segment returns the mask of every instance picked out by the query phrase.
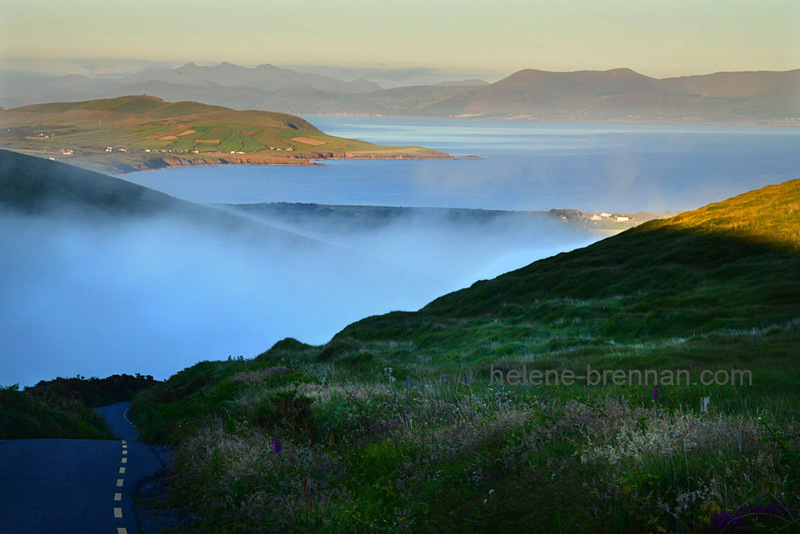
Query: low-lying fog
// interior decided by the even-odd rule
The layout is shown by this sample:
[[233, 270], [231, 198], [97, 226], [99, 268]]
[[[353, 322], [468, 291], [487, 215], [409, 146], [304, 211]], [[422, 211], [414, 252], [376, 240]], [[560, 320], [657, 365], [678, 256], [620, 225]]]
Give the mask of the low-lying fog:
[[[362, 227], [352, 212], [345, 224], [311, 216], [301, 221], [269, 214], [272, 223], [324, 241], [331, 246], [281, 244], [275, 240], [266, 243], [222, 228], [196, 225], [180, 217], [122, 219], [20, 215], [0, 212], [0, 334], [3, 356], [0, 360], [0, 386], [77, 375], [101, 377], [116, 373], [141, 373], [163, 378], [199, 361], [237, 356], [253, 357], [287, 336], [312, 344], [324, 343], [349, 323], [366, 316], [396, 310], [415, 310], [441, 295], [564, 250], [580, 247], [598, 239], [548, 217], [452, 217], [452, 213], [432, 211], [377, 221], [366, 217]], [[266, 216], [251, 209], [248, 215], [256, 219]]]

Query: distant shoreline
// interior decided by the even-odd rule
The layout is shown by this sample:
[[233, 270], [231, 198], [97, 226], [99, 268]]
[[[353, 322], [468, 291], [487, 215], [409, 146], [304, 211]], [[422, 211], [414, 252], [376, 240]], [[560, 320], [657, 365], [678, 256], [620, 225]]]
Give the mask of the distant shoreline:
[[541, 217], [564, 225], [582, 229], [591, 234], [608, 237], [655, 219], [666, 219], [672, 217], [674, 213], [626, 212], [585, 212], [575, 209], [525, 210], [504, 210], [473, 208], [461, 208], [407, 207], [380, 205], [357, 205], [292, 202], [261, 202], [257, 203], [220, 203], [215, 205], [238, 213], [275, 220], [291, 221], [300, 226], [313, 222], [323, 221], [326, 227], [346, 227], [351, 224], [363, 229], [365, 224], [375, 227], [402, 220], [418, 220], [425, 217], [456, 218], [464, 222], [487, 222], [499, 218], [517, 218]]
[[326, 163], [319, 163], [330, 160], [419, 160], [423, 159], [436, 160], [483, 159], [478, 156], [455, 156], [439, 151], [424, 149], [418, 152], [390, 151], [386, 153], [337, 153], [306, 155], [302, 157], [279, 157], [256, 154], [239, 154], [233, 155], [199, 154], [195, 156], [173, 155], [157, 156], [142, 160], [137, 153], [130, 152], [105, 154], [105, 153], [66, 156], [59, 152], [3, 147], [11, 151], [70, 164], [86, 169], [123, 175], [135, 172], [157, 171], [172, 168], [242, 165], [285, 166], [311, 166], [324, 167]]

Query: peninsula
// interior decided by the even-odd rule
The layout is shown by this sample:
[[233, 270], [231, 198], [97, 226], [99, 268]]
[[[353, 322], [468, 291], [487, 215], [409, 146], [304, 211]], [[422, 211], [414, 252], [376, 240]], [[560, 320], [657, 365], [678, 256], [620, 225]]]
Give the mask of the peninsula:
[[139, 95], [81, 102], [38, 104], [0, 111], [0, 147], [108, 172], [123, 173], [180, 166], [242, 164], [288, 165], [312, 165], [316, 160], [337, 159], [450, 159], [446, 153], [415, 146], [385, 146], [327, 135], [302, 118], [288, 114], [251, 110], [237, 110], [194, 102], [168, 102], [154, 96]]

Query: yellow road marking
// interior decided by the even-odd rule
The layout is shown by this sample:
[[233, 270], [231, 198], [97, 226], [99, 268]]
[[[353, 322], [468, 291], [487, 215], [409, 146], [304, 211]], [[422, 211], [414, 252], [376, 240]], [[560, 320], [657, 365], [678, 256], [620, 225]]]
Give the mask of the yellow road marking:
[[[127, 463], [127, 459], [126, 455], [128, 454], [127, 448], [128, 448], [126, 440], [121, 440], [122, 446], [122, 454], [121, 463], [123, 464]], [[123, 518], [122, 508], [118, 507], [113, 508], [115, 518]], [[117, 534], [127, 534], [127, 529], [124, 527], [117, 527]], [[114, 493], [114, 501], [119, 502], [122, 500], [122, 493]], [[124, 479], [117, 479], [116, 486], [121, 488], [124, 484]], [[126, 470], [126, 467], [119, 467], [119, 474], [125, 474]]]

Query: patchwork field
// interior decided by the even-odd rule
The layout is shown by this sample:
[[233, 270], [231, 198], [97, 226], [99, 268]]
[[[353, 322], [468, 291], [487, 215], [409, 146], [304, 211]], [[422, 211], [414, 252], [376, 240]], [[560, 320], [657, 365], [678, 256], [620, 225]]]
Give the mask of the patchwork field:
[[415, 146], [397, 147], [380, 146], [361, 141], [329, 136], [302, 118], [286, 114], [258, 111], [239, 111], [193, 102], [170, 103], [155, 97], [140, 95], [82, 102], [41, 104], [0, 111], [0, 147], [73, 163], [81, 166], [117, 172], [154, 169], [172, 166], [230, 164], [310, 164], [314, 160], [352, 158], [448, 158], [448, 154]]

